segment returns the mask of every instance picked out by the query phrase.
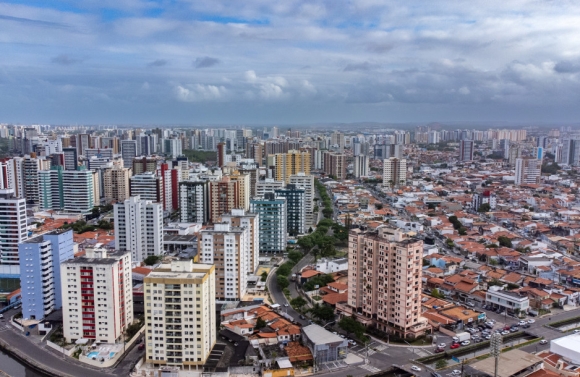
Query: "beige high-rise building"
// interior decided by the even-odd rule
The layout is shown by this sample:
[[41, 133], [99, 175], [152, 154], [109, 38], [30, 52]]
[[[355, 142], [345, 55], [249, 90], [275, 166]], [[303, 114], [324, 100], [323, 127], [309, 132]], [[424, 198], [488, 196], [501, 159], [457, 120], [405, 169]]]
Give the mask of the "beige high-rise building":
[[230, 180], [239, 182], [239, 202], [240, 208], [245, 210], [249, 210], [250, 204], [250, 198], [251, 188], [250, 175], [246, 174], [241, 174], [236, 170], [229, 176]]
[[298, 188], [304, 189], [305, 193], [304, 197], [305, 199], [305, 225], [306, 229], [315, 225], [314, 212], [313, 214], [314, 206], [314, 176], [301, 173], [299, 173], [290, 177], [289, 183], [294, 185]]
[[253, 274], [258, 269], [259, 261], [259, 217], [257, 214], [248, 212], [242, 209], [235, 209], [230, 212], [232, 213], [224, 214], [221, 218], [221, 222], [227, 223], [234, 227], [245, 227], [249, 229], [250, 233], [250, 242], [249, 265]]
[[113, 201], [122, 202], [129, 198], [131, 170], [130, 168], [114, 167], [115, 168], [105, 170], [103, 174], [104, 188], [104, 194], [106, 202], [109, 203]]
[[406, 159], [401, 159], [393, 157], [383, 160], [383, 187], [393, 187], [406, 184], [406, 176], [407, 170]]
[[301, 172], [309, 175], [311, 167], [311, 157], [309, 152], [302, 152], [295, 150], [291, 150], [287, 153], [279, 153], [275, 155], [275, 167], [276, 165], [275, 179], [279, 181], [284, 181], [288, 183], [290, 176]]
[[344, 154], [331, 152], [324, 152], [323, 157], [323, 170], [327, 175], [335, 177], [335, 179], [341, 181], [346, 178], [346, 157]]
[[424, 335], [429, 326], [427, 319], [421, 316], [422, 264], [423, 240], [410, 238], [399, 229], [383, 226], [372, 232], [364, 232], [359, 229], [350, 230], [349, 237], [348, 301], [346, 305], [342, 304], [336, 307], [346, 315], [354, 315], [357, 320], [366, 325], [371, 325], [383, 331], [405, 338], [413, 338]]
[[155, 367], [167, 366], [190, 370], [197, 369], [203, 366], [208, 358], [216, 342], [215, 277], [216, 266], [208, 264], [196, 264], [189, 260], [175, 260], [168, 264], [162, 264], [144, 278], [144, 302], [146, 310], [145, 319], [145, 342], [146, 352], [145, 361]]
[[201, 231], [198, 242], [199, 263], [202, 263], [215, 265], [216, 271], [216, 291], [214, 296], [219, 300], [228, 301], [240, 301], [246, 293], [248, 281], [248, 275], [254, 272], [251, 266], [250, 229], [247, 227], [238, 227], [232, 226], [228, 223], [217, 223], [213, 226]]
[[209, 183], [209, 202], [210, 206], [209, 221], [213, 223], [219, 219], [224, 214], [229, 212], [233, 209], [240, 208], [240, 190], [239, 188], [240, 182], [233, 180], [228, 176], [224, 176], [220, 181], [213, 181]]

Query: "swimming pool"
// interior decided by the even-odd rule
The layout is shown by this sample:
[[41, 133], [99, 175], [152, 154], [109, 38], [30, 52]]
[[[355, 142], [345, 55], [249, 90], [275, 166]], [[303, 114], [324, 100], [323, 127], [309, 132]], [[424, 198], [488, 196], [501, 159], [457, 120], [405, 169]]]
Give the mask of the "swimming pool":
[[113, 359], [115, 354], [117, 353], [115, 352], [110, 352], [109, 355], [109, 359]]
[[87, 353], [87, 357], [91, 359], [93, 358], [97, 358], [99, 356], [99, 352], [97, 351], [93, 351], [88, 354]]

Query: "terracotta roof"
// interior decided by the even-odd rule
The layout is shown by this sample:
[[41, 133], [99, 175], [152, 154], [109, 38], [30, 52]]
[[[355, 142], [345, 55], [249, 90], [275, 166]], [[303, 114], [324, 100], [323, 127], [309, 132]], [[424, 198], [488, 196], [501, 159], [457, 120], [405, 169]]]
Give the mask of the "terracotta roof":
[[348, 289], [348, 285], [346, 284], [341, 283], [337, 282], [333, 282], [326, 285], [329, 287], [334, 288], [338, 290], [344, 290]]
[[325, 303], [332, 305], [336, 305], [336, 303], [341, 302], [347, 302], [348, 298], [348, 293], [344, 292], [346, 293], [336, 293], [328, 294], [323, 296], [322, 299]]
[[314, 270], [308, 270], [301, 273], [301, 278], [309, 278], [313, 277], [317, 275], [323, 274], [324, 273]]

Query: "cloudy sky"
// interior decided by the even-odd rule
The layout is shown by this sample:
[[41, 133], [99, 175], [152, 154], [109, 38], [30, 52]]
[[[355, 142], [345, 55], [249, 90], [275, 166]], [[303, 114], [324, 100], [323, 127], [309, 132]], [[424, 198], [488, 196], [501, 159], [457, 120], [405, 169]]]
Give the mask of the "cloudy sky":
[[0, 2], [0, 122], [42, 123], [245, 124], [379, 121], [385, 122], [484, 121], [541, 122], [577, 122], [580, 118], [580, 2], [576, 0], [450, 0], [440, 1], [334, 0], [322, 1], [278, 0], [14, 0]]

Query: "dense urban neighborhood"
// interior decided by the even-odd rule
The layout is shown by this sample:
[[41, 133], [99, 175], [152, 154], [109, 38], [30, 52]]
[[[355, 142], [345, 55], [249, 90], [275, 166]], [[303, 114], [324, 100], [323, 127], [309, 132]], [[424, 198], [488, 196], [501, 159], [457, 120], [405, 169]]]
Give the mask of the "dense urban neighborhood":
[[338, 376], [487, 376], [580, 377], [580, 203], [577, 198], [580, 139], [570, 128], [464, 129], [433, 124], [406, 129], [368, 127], [357, 129], [259, 127], [207, 128], [129, 128], [1, 124], [0, 235], [0, 346], [7, 360], [46, 376], [303, 376], [320, 374]]

